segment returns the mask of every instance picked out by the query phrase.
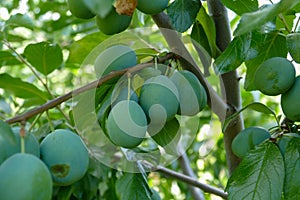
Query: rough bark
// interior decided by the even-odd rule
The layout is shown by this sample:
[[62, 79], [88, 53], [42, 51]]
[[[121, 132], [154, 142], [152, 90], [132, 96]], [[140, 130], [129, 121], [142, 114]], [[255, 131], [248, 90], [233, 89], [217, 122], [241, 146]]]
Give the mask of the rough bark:
[[[223, 4], [218, 0], [208, 0], [207, 2], [210, 13], [214, 20], [216, 28], [216, 41], [217, 45], [221, 51], [225, 50], [229, 44], [231, 40], [231, 35], [227, 13], [227, 11]], [[241, 100], [239, 84], [239, 79], [238, 74], [236, 70], [223, 74], [222, 74], [220, 78], [222, 87], [222, 96], [226, 103], [228, 104], [229, 108], [226, 113], [226, 117], [230, 116], [240, 109], [241, 105]], [[224, 143], [226, 152], [227, 162], [230, 175], [238, 165], [240, 163], [240, 159], [234, 155], [231, 148], [231, 144], [234, 138], [244, 127], [242, 116], [240, 115], [236, 120], [232, 122], [224, 132]]]

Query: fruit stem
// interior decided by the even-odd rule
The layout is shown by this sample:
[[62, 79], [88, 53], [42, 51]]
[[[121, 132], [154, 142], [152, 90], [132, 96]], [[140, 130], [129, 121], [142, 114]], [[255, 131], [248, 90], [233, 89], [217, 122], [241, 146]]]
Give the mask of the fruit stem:
[[25, 126], [23, 122], [21, 124], [20, 134], [19, 132], [20, 136], [21, 144], [20, 142], [21, 148], [21, 153], [25, 153], [25, 138], [26, 132], [24, 126]]
[[50, 130], [53, 132], [55, 130], [54, 126], [50, 118], [49, 113], [50, 112], [46, 111], [47, 121], [48, 119]]
[[289, 32], [287, 33], [291, 33], [291, 31], [288, 26], [285, 18], [283, 15], [284, 14], [280, 14], [278, 15], [280, 19], [283, 23], [285, 27], [285, 29]]
[[300, 20], [300, 17], [298, 17], [296, 24], [294, 28], [293, 32], [297, 32], [297, 28], [299, 24]]
[[167, 67], [166, 71], [165, 72], [165, 76], [168, 76], [170, 69], [169, 68], [171, 67]]
[[157, 60], [157, 56], [155, 56], [154, 59], [155, 69], [158, 69]]
[[127, 73], [128, 82], [127, 89], [128, 87], [127, 96], [127, 100], [130, 100], [130, 92], [131, 88], [130, 90], [131, 86], [131, 73]]

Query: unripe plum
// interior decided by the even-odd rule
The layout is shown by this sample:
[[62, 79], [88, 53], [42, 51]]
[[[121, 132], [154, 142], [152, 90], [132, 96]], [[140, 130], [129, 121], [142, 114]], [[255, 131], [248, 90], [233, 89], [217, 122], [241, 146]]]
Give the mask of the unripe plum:
[[178, 109], [179, 104], [178, 97], [178, 93], [177, 89], [175, 85], [167, 76], [160, 75], [146, 80], [144, 84], [141, 88], [140, 95], [140, 104], [149, 119], [150, 119], [151, 123], [157, 123], [162, 124], [169, 120], [173, 119]]
[[96, 23], [101, 32], [102, 32], [107, 35], [111, 35], [119, 33], [127, 29], [129, 26], [131, 22], [132, 17], [127, 15], [120, 15], [116, 12], [115, 8], [112, 8], [108, 15], [103, 18], [99, 17], [101, 16], [96, 16]]
[[48, 167], [52, 175], [55, 184], [63, 186], [69, 185], [81, 179], [85, 174], [88, 168], [89, 162], [89, 157], [87, 148], [81, 138], [76, 134], [71, 131], [62, 129], [58, 129], [53, 132], [47, 135], [41, 143], [40, 148], [41, 158], [45, 163]]
[[37, 157], [30, 154], [21, 153], [17, 153], [12, 156], [2, 163], [0, 167], [0, 199], [3, 200], [50, 200], [52, 196], [52, 184], [53, 186], [51, 175], [46, 165], [39, 159]]
[[135, 52], [130, 47], [123, 45], [114, 45], [110, 47], [109, 47], [98, 56], [95, 61], [95, 70], [98, 78], [99, 78], [111, 72], [111, 71], [120, 70], [134, 66], [137, 64], [137, 58]]
[[264, 94], [271, 96], [273, 96], [285, 93], [293, 84], [295, 80], [295, 73], [296, 75], [295, 69], [293, 65], [290, 61], [285, 58], [279, 57], [273, 57], [263, 62], [257, 69], [254, 76], [254, 83], [257, 89], [261, 91]]
[[176, 71], [170, 78], [176, 86], [179, 96], [179, 104], [180, 102], [179, 108], [177, 113], [182, 115], [191, 116], [195, 115], [201, 111], [205, 106], [207, 103], [207, 97], [205, 89], [197, 78], [193, 73], [185, 70], [181, 71]]
[[300, 98], [299, 100], [300, 94], [300, 76], [297, 76], [294, 84], [293, 85], [286, 93], [282, 94], [281, 99], [281, 105], [283, 112], [288, 119], [295, 121], [300, 121]]
[[168, 6], [169, 0], [153, 0], [150, 2], [147, 0], [138, 0], [137, 5], [137, 9], [146, 14], [151, 14], [149, 15], [157, 14], [163, 11]]
[[232, 143], [232, 150], [234, 154], [241, 158], [242, 158], [247, 155], [249, 151], [259, 144], [268, 139], [271, 137], [270, 133], [266, 130], [262, 128], [258, 127], [250, 127], [241, 131], [234, 139]]
[[127, 148], [133, 148], [139, 145], [143, 140], [145, 136], [147, 129], [147, 121], [146, 116], [144, 112], [137, 102], [130, 100], [121, 101], [114, 106], [109, 114], [106, 125], [108, 134], [110, 139], [115, 145]]
[[70, 11], [75, 17], [83, 19], [89, 19], [94, 17], [95, 15], [96, 14], [92, 13], [84, 3], [83, 0], [67, 0], [68, 6]]

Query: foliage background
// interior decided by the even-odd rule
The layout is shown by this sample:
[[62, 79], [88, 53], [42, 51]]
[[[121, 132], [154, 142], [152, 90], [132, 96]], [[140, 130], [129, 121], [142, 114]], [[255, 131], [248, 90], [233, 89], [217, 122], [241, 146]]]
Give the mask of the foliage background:
[[[62, 0], [51, 1], [39, 0], [27, 1], [11, 0], [2, 0], [0, 6], [0, 117], [4, 120], [25, 112], [51, 99], [62, 95], [76, 88], [79, 82], [90, 82], [89, 78], [80, 66], [86, 54], [98, 44], [109, 37], [99, 32], [94, 20], [81, 20], [74, 17], [68, 10], [66, 2]], [[225, 188], [229, 175], [226, 162], [221, 125], [216, 116], [207, 108], [198, 115], [201, 125], [197, 138], [187, 151], [191, 167], [197, 174], [199, 181], [221, 188]], [[69, 187], [55, 189], [55, 195], [56, 199], [68, 199], [72, 197], [87, 198], [100, 193], [101, 199], [114, 199], [121, 191], [116, 191], [114, 185], [127, 184], [121, 181], [122, 174], [103, 165], [99, 162], [93, 161], [90, 167], [89, 172], [83, 180]], [[54, 128], [69, 128], [73, 126], [71, 109], [72, 105], [69, 101], [64, 103], [58, 108], [52, 109], [30, 120], [28, 126], [40, 140]], [[154, 172], [148, 175], [148, 185], [160, 193], [162, 199], [172, 199], [176, 200], [193, 199], [192, 195], [186, 184], [167, 177], [162, 174]], [[25, 61], [20, 63], [18, 55], [28, 58], [36, 52], [25, 52], [28, 44], [46, 41], [50, 44], [58, 44], [58, 53], [51, 53], [54, 57], [49, 60], [62, 62], [48, 62], [46, 67], [53, 66], [53, 72], [47, 72], [33, 68], [29, 68]], [[154, 45], [161, 50], [166, 50], [166, 43], [150, 17], [139, 12], [135, 12], [130, 28], [149, 27], [149, 33], [143, 32], [143, 36], [147, 38], [150, 44]], [[255, 101], [262, 102], [274, 110], [278, 114], [282, 114], [279, 105], [280, 98], [272, 98], [262, 95], [256, 91], [249, 92], [244, 89], [244, 82], [246, 78], [246, 67], [243, 63], [238, 69], [241, 78], [241, 94], [244, 106]], [[268, 128], [273, 127], [276, 123], [271, 116], [248, 110], [243, 113], [246, 127], [259, 125]], [[237, 23], [243, 11], [238, 9], [228, 1], [224, 0], [224, 4], [236, 12], [230, 11], [230, 24], [232, 31], [237, 27]], [[211, 76], [206, 78], [220, 94], [219, 77], [214, 74], [214, 69], [209, 69]], [[289, 26], [293, 27], [296, 18], [295, 13], [287, 13], [285, 17]], [[175, 162], [167, 167], [177, 172], [182, 172], [179, 162]], [[282, 22], [277, 18], [275, 22], [276, 30], [284, 28]], [[205, 193], [206, 199], [218, 199], [218, 197]], [[272, 24], [266, 24], [265, 29], [272, 28]], [[184, 33], [185, 37], [191, 32], [190, 28]], [[206, 2], [202, 2], [203, 7], [208, 10]], [[132, 185], [139, 185], [142, 181], [138, 181]], [[37, 98], [35, 93], [39, 93], [41, 97]], [[266, 2], [259, 1], [261, 5]], [[38, 75], [33, 75], [33, 70]], [[11, 44], [11, 50], [7, 46]]]

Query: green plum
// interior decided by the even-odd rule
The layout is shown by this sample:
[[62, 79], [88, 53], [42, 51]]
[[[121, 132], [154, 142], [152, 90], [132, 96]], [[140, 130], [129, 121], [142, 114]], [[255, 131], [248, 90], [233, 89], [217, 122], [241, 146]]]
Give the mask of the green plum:
[[296, 72], [294, 67], [292, 63], [288, 60], [286, 58], [278, 57], [275, 57], [268, 59], [261, 64], [257, 69], [254, 76], [254, 84], [258, 90], [259, 90], [264, 94], [271, 96], [282, 94], [289, 90], [289, 89], [293, 84], [295, 80], [295, 76]]
[[192, 116], [196, 115], [198, 113], [204, 108], [207, 103], [207, 95], [205, 90], [198, 79], [197, 78], [193, 73], [185, 70], [181, 71], [176, 71], [170, 78], [176, 86], [177, 90], [178, 90], [179, 98], [180, 105], [177, 113], [181, 115]]
[[103, 18], [99, 17], [101, 16], [96, 16], [96, 23], [100, 31], [107, 35], [111, 35], [119, 33], [127, 29], [129, 26], [131, 22], [132, 17], [127, 15], [120, 15], [116, 12], [115, 8], [112, 8], [108, 15]]
[[106, 122], [107, 132], [110, 139], [115, 145], [127, 148], [133, 148], [139, 145], [143, 140], [145, 136], [147, 129], [147, 121], [146, 116], [144, 112], [137, 102], [130, 100], [125, 100], [117, 103], [112, 109], [108, 116], [107, 123]]
[[79, 180], [84, 176], [88, 168], [89, 164], [89, 157], [88, 150], [86, 146], [80, 137], [76, 134], [69, 130], [58, 129], [53, 132], [49, 134], [45, 137], [41, 143], [40, 148], [41, 158], [45, 163], [48, 167], [52, 175], [55, 184], [58, 185], [65, 186], [70, 185]]
[[282, 94], [281, 99], [281, 105], [283, 112], [288, 119], [295, 121], [300, 121], [300, 103], [299, 99], [300, 95], [300, 76], [297, 76], [294, 84], [293, 85], [286, 93]]
[[52, 184], [53, 186], [51, 175], [46, 165], [39, 159], [31, 154], [17, 153], [7, 159], [0, 167], [0, 199], [3, 200], [50, 200], [52, 196]]
[[70, 11], [75, 17], [83, 19], [89, 19], [94, 17], [95, 15], [95, 14], [91, 12], [85, 4], [83, 0], [67, 0], [68, 6]]
[[140, 104], [147, 116], [150, 121], [150, 123], [159, 124], [163, 125], [165, 122], [174, 118], [179, 106], [178, 96], [178, 92], [176, 86], [168, 77], [161, 75], [147, 79], [141, 88], [140, 95]]
[[258, 127], [248, 127], [240, 132], [234, 139], [232, 143], [232, 150], [234, 154], [241, 158], [242, 158], [247, 155], [250, 150], [264, 141], [270, 138], [271, 137], [270, 133], [266, 130], [262, 128]]
[[99, 78], [113, 71], [120, 70], [134, 66], [137, 64], [137, 58], [134, 50], [127, 46], [123, 45], [115, 45], [108, 47], [106, 50], [99, 54], [95, 61], [95, 64], [94, 64], [97, 77]]
[[168, 7], [169, 0], [152, 0], [151, 3], [147, 0], [138, 0], [137, 5], [137, 9], [146, 14], [151, 14], [149, 15], [157, 14], [161, 12]]

